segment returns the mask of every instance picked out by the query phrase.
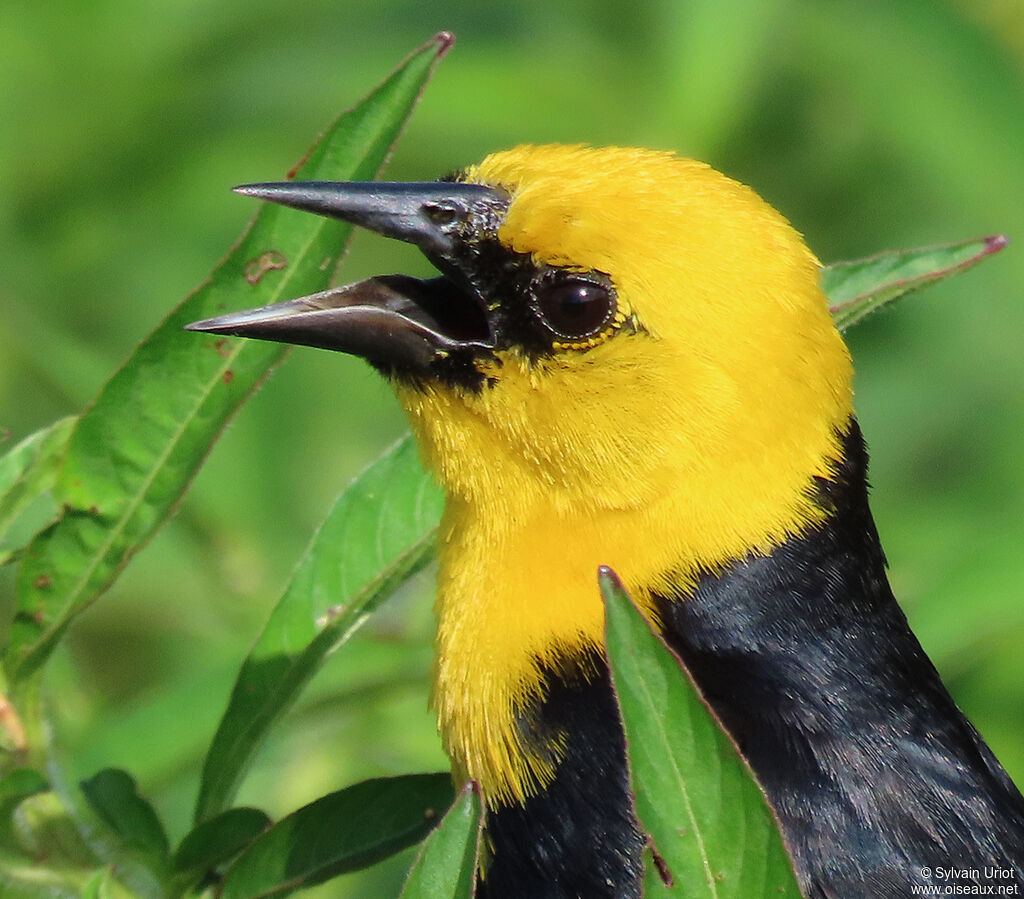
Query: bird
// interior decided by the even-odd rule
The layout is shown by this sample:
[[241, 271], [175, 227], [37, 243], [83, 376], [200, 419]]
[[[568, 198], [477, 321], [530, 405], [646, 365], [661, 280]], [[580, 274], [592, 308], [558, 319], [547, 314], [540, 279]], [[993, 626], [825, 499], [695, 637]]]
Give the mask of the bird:
[[193, 323], [193, 330], [319, 347], [362, 356], [390, 383], [446, 499], [438, 538], [437, 629], [432, 701], [456, 781], [478, 783], [484, 802], [486, 845], [476, 895], [489, 898], [641, 897], [646, 837], [634, 811], [622, 728], [605, 655], [598, 568], [609, 566], [682, 662], [755, 774], [776, 816], [803, 895], [809, 899], [905, 896], [956, 868], [975, 886], [987, 866], [1024, 879], [1024, 798], [951, 697], [894, 598], [868, 500], [866, 448], [853, 407], [851, 355], [831, 320], [816, 258], [790, 223], [751, 189], [704, 164], [663, 150], [555, 144], [514, 146], [434, 182], [269, 182], [235, 188], [244, 195], [339, 219], [417, 246], [438, 271], [431, 279], [388, 274], [290, 301]]

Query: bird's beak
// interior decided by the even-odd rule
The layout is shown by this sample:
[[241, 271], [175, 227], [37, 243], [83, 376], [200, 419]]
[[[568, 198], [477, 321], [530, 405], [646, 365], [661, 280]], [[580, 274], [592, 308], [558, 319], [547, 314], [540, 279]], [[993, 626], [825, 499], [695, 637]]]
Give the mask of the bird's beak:
[[488, 351], [493, 343], [486, 307], [472, 284], [473, 244], [495, 230], [510, 202], [505, 192], [481, 185], [456, 182], [417, 183], [285, 182], [248, 185], [236, 188], [236, 192], [346, 221], [418, 246], [442, 272], [442, 277], [424, 281], [399, 275], [377, 277], [285, 302], [187, 324], [186, 329], [319, 347], [359, 355], [385, 370], [425, 374], [433, 362]]

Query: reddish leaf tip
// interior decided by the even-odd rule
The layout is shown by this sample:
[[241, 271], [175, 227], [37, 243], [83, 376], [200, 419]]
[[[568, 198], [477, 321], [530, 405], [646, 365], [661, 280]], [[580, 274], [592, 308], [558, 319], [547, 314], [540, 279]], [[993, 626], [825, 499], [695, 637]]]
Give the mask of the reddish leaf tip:
[[438, 57], [443, 56], [451, 49], [455, 42], [455, 35], [451, 32], [446, 30], [438, 32], [435, 36], [433, 40], [438, 44]]
[[599, 584], [602, 589], [617, 589], [624, 592], [625, 588], [616, 572], [611, 566], [605, 565], [600, 565], [598, 569], [598, 578]]
[[1009, 244], [1009, 238], [1005, 235], [999, 234], [986, 237], [984, 240], [985, 246], [984, 253], [993, 253], [1003, 249]]

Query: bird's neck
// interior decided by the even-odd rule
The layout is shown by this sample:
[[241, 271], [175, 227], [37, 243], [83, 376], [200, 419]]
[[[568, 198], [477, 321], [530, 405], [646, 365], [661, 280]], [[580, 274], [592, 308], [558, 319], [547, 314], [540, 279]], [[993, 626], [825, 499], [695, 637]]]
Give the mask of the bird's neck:
[[[787, 478], [770, 471], [766, 452], [750, 451], [730, 459], [728, 476], [715, 476], [710, 469], [681, 471], [669, 463], [644, 501], [612, 508], [573, 499], [554, 487], [545, 492], [519, 482], [508, 472], [494, 472], [494, 484], [507, 486], [484, 499], [449, 492], [439, 545], [438, 644], [434, 697], [449, 753], [483, 788], [485, 796], [519, 800], [554, 774], [548, 763], [521, 751], [517, 712], [543, 696], [546, 671], [603, 644], [603, 610], [596, 580], [598, 567], [608, 564], [618, 571], [637, 602], [651, 610], [654, 596], [696, 584], [696, 572], [744, 555], [750, 547], [767, 548], [783, 541], [789, 532], [821, 519], [823, 513], [807, 493], [808, 476]], [[814, 456], [820, 476], [829, 474], [828, 450], [835, 451], [835, 436], [824, 434]], [[509, 470], [523, 461], [502, 460]]]

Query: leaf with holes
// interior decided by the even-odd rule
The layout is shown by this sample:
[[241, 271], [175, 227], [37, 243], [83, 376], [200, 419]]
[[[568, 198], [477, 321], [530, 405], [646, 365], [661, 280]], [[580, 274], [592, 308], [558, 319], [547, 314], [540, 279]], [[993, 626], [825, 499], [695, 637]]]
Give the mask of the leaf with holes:
[[[54, 490], [65, 511], [60, 521], [38, 534], [26, 551], [18, 580], [19, 607], [5, 664], [12, 679], [24, 679], [43, 663], [70, 621], [109, 586], [132, 556], [158, 529], [184, 491], [228, 419], [286, 351], [279, 345], [254, 341], [232, 341], [182, 332], [184, 324], [236, 308], [262, 305], [324, 288], [351, 226], [272, 205], [264, 205], [240, 241], [207, 282], [171, 314], [109, 382], [75, 428]], [[295, 174], [306, 179], [371, 179], [377, 173], [437, 62], [452, 42], [444, 33], [421, 48], [361, 104], [342, 116], [315, 146]]]

